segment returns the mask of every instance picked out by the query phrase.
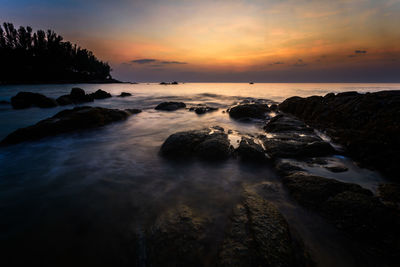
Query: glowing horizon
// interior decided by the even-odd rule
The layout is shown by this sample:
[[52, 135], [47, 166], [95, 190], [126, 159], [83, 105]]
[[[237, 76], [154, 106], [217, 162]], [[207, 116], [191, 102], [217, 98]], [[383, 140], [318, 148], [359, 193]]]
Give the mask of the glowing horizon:
[[267, 1], [256, 0], [206, 1], [181, 0], [167, 1], [140, 1], [118, 0], [112, 2], [91, 0], [85, 1], [59, 1], [55, 3], [48, 0], [1, 0], [2, 9], [0, 13], [3, 20], [19, 25], [31, 25], [35, 28], [53, 29], [68, 40], [93, 51], [97, 57], [111, 64], [114, 78], [131, 81], [155, 81], [168, 80], [191, 81], [273, 81], [292, 82], [313, 81], [317, 82], [350, 81], [368, 82], [375, 81], [400, 82], [400, 4], [400, 0], [373, 1], [369, 0], [309, 1], [305, 0]]

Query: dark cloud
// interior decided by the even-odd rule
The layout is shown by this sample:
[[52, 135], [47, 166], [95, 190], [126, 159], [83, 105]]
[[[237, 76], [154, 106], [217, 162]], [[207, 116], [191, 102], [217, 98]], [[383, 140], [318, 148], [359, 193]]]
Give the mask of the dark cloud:
[[145, 58], [143, 59], [139, 59], [130, 61], [130, 63], [141, 64], [152, 64], [150, 65], [156, 64], [156, 66], [164, 65], [181, 64], [187, 64], [186, 62], [174, 61], [164, 61], [156, 59], [151, 59]]
[[297, 62], [292, 66], [299, 67], [303, 67], [307, 65], [302, 59], [298, 59]]
[[279, 62], [275, 62], [268, 64], [271, 65], [280, 65], [285, 63], [283, 62], [281, 62], [277, 61]]
[[365, 54], [368, 52], [365, 50], [355, 50], [354, 53], [359, 54]]

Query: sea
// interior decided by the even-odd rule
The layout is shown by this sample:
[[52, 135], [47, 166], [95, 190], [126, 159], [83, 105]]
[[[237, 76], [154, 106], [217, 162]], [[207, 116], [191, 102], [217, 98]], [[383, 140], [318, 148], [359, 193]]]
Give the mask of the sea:
[[[226, 112], [227, 108], [241, 101], [264, 99], [276, 104], [292, 96], [324, 95], [331, 92], [356, 91], [362, 93], [390, 90], [400, 90], [400, 84], [316, 83], [183, 83], [176, 85], [162, 85], [153, 83], [125, 84], [80, 84], [0, 85], [0, 100], [10, 101], [11, 97], [22, 91], [39, 93], [55, 98], [69, 93], [72, 87], [79, 87], [90, 93], [100, 89], [111, 93], [114, 97], [89, 103], [83, 105], [122, 109], [140, 108], [142, 113], [129, 117], [126, 121], [114, 123], [101, 128], [51, 137], [36, 141], [0, 148], [0, 266], [7, 266], [22, 263], [39, 263], [43, 266], [146, 266], [145, 232], [152, 226], [159, 216], [172, 207], [183, 204], [212, 218], [215, 223], [215, 243], [217, 248], [231, 211], [239, 199], [244, 186], [260, 183], [271, 184], [277, 188], [268, 194], [268, 200], [275, 204], [289, 223], [291, 230], [302, 238], [318, 266], [376, 266], [371, 256], [356, 245], [349, 238], [326, 222], [316, 214], [303, 208], [290, 198], [273, 168], [267, 164], [244, 163], [234, 159], [221, 162], [201, 162], [194, 160], [175, 162], [167, 161], [159, 155], [160, 147], [167, 137], [176, 132], [218, 126], [241, 133], [255, 135], [262, 134], [265, 121], [243, 122], [232, 120]], [[14, 130], [34, 124], [72, 106], [15, 110], [3, 103], [0, 107], [0, 140]], [[385, 177], [375, 171], [360, 167], [352, 159], [338, 153], [331, 159], [348, 166], [348, 171], [343, 173], [333, 173], [306, 166], [311, 172], [342, 181], [356, 183], [375, 192], [378, 184], [385, 181]], [[169, 112], [154, 110], [155, 105], [165, 101], [183, 101], [188, 107], [200, 104], [216, 107], [217, 111], [199, 115], [186, 109]], [[116, 97], [122, 92], [132, 93], [130, 97]], [[233, 135], [229, 137], [233, 144], [237, 141]]]

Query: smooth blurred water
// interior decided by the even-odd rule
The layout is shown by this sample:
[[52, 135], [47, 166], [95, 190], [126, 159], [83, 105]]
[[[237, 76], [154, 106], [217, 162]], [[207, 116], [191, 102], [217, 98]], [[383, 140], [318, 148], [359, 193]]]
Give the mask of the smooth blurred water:
[[[19, 91], [38, 92], [54, 98], [69, 93], [71, 88], [77, 86], [91, 93], [100, 88], [116, 96], [122, 92], [130, 92], [134, 96], [123, 98], [117, 97], [93, 102], [88, 105], [122, 109], [129, 108], [141, 108], [144, 112], [132, 116], [126, 121], [112, 124], [98, 129], [48, 138], [38, 141], [0, 148], [0, 255], [5, 252], [8, 257], [0, 257], [0, 263], [22, 253], [30, 257], [33, 262], [53, 263], [57, 266], [74, 264], [127, 266], [132, 264], [135, 252], [131, 251], [133, 237], [153, 223], [155, 218], [167, 208], [179, 204], [186, 204], [215, 219], [217, 232], [222, 233], [227, 216], [240, 195], [243, 183], [249, 185], [262, 182], [278, 185], [280, 189], [266, 196], [279, 207], [295, 230], [300, 232], [308, 245], [313, 249], [321, 266], [356, 266], [353, 251], [343, 244], [343, 237], [323, 222], [315, 218], [288, 198], [271, 166], [266, 165], [244, 164], [233, 159], [222, 163], [208, 163], [195, 161], [183, 162], [166, 161], [157, 154], [161, 144], [171, 134], [178, 131], [204, 128], [217, 125], [247, 134], [261, 134], [263, 123], [241, 123], [230, 119], [225, 110], [230, 105], [247, 98], [264, 99], [279, 102], [293, 95], [306, 96], [353, 90], [363, 92], [400, 89], [400, 84], [254, 84], [196, 83], [164, 86], [156, 84], [105, 84], [0, 86], [0, 100], [8, 100]], [[0, 105], [0, 139], [15, 129], [33, 124], [71, 106], [46, 109], [32, 108], [24, 110], [14, 110], [6, 105]], [[349, 167], [349, 172], [337, 174], [327, 172], [322, 175], [345, 181], [354, 182], [373, 190], [383, 178], [377, 173], [357, 167], [350, 159], [338, 157], [334, 159]], [[173, 112], [155, 111], [154, 107], [162, 101], [182, 101], [189, 105], [204, 104], [220, 108], [215, 112], [199, 115], [184, 109]], [[332, 248], [336, 252], [330, 255]]]

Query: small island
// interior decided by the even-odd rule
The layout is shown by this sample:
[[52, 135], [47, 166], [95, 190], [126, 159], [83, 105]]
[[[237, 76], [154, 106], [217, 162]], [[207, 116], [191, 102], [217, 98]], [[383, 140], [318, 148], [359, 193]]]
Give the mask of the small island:
[[34, 31], [30, 26], [25, 27], [21, 26], [17, 29], [12, 23], [3, 23], [3, 27], [0, 26], [0, 56], [2, 63], [0, 66], [0, 84], [28, 84], [51, 83], [121, 83], [113, 78], [110, 73], [111, 69], [109, 64], [100, 60], [90, 51], [68, 41], [63, 41], [63, 37], [50, 30], [45, 31], [41, 30]]

